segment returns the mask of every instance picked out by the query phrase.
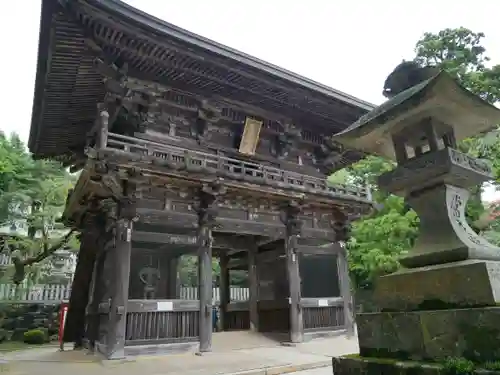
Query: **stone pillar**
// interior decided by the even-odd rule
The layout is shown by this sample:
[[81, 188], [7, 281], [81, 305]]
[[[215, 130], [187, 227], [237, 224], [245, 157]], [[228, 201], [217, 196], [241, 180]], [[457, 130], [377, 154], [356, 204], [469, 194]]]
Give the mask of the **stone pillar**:
[[258, 293], [258, 281], [257, 264], [256, 260], [257, 256], [258, 248], [256, 244], [255, 244], [249, 248], [248, 253], [248, 269], [249, 291], [249, 307], [250, 329], [251, 331], [258, 332], [259, 330], [258, 302], [259, 298]]
[[287, 274], [290, 295], [289, 299], [290, 305], [290, 339], [292, 343], [299, 343], [303, 341], [303, 321], [301, 303], [301, 284], [299, 268], [299, 259], [297, 249], [301, 231], [301, 222], [299, 216], [301, 209], [301, 204], [296, 201], [291, 201], [284, 209], [282, 213], [282, 219], [286, 228], [285, 247]]
[[111, 297], [109, 303], [109, 328], [106, 341], [106, 355], [108, 359], [119, 359], [125, 357], [124, 349], [125, 345], [126, 322], [129, 282], [130, 278], [131, 241], [132, 231], [132, 224], [136, 214], [135, 209], [135, 188], [125, 180], [124, 185], [124, 197], [118, 202], [115, 241], [115, 245], [110, 255], [114, 258], [114, 268], [115, 272], [112, 278], [110, 287], [111, 291]]
[[201, 353], [211, 351], [213, 326], [212, 315], [212, 290], [213, 286], [212, 263], [212, 245], [213, 241], [212, 232], [217, 212], [217, 199], [226, 191], [219, 181], [217, 180], [211, 183], [203, 185], [199, 192], [199, 204], [197, 208], [198, 220], [198, 263], [199, 285], [200, 316], [199, 323], [199, 338], [200, 342], [199, 351]]
[[229, 257], [227, 253], [221, 251], [220, 256], [220, 283], [219, 287], [220, 293], [220, 308], [219, 325], [222, 331], [226, 329], [227, 313], [228, 304], [230, 303], [230, 272], [228, 266], [229, 261]]

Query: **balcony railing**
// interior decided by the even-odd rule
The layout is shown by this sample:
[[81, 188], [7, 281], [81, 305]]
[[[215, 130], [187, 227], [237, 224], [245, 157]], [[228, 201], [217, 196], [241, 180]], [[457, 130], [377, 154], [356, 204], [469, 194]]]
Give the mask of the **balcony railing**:
[[288, 187], [297, 190], [317, 192], [338, 197], [346, 196], [371, 201], [371, 193], [369, 189], [337, 184], [335, 185], [327, 183], [326, 179], [284, 170], [249, 161], [245, 161], [218, 155], [196, 151], [142, 139], [112, 133], [108, 133], [106, 148], [141, 155], [151, 159], [157, 159], [177, 165], [184, 165], [188, 168], [202, 168], [221, 171], [232, 175], [236, 179], [247, 179], [264, 184], [269, 183], [284, 188]]

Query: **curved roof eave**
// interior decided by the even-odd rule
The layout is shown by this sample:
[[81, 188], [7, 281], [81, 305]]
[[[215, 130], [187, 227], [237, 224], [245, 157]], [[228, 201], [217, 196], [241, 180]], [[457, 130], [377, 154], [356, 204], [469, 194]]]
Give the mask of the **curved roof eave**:
[[303, 86], [305, 88], [368, 111], [375, 109], [375, 105], [297, 74], [282, 68], [221, 44], [186, 30], [148, 14], [119, 0], [90, 0], [93, 2], [120, 16], [150, 28], [157, 32], [176, 38], [182, 41], [243, 64], [296, 84]]

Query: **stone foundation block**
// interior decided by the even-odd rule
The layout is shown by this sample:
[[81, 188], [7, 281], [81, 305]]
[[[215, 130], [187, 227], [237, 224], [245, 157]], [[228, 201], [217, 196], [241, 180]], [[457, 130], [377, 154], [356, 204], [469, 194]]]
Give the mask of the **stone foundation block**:
[[389, 312], [358, 314], [357, 319], [357, 325], [360, 354], [365, 357], [380, 357], [417, 360], [442, 359], [449, 357], [465, 358], [479, 362], [495, 361], [500, 359], [500, 307], [457, 309], [427, 311], [403, 312], [393, 313]]
[[[449, 373], [445, 368], [443, 364], [406, 361], [397, 361], [389, 359], [344, 357], [332, 358], [333, 375], [377, 375], [445, 375]], [[478, 368], [467, 374], [488, 375], [500, 374], [500, 371], [497, 371]]]
[[407, 269], [378, 278], [375, 293], [375, 298], [378, 305], [384, 310], [402, 311], [468, 307], [496, 306], [500, 301], [500, 261], [467, 260], [448, 264], [431, 266], [413, 269]]

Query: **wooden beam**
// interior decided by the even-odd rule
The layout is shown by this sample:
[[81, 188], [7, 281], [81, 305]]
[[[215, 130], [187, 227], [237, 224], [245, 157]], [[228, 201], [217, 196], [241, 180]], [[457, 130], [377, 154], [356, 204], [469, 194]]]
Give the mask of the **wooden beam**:
[[297, 247], [297, 251], [298, 253], [314, 255], [338, 255], [341, 250], [342, 252], [342, 249], [338, 242], [330, 244], [326, 245], [328, 246], [324, 246], [318, 245], [319, 246], [303, 245], [298, 245]]
[[237, 258], [229, 258], [229, 262], [227, 267], [232, 270], [239, 269], [247, 269], [248, 261], [246, 258], [246, 255], [245, 257]]
[[[166, 248], [170, 245], [183, 246], [196, 248], [198, 246], [197, 237], [194, 235], [188, 235], [164, 233], [140, 231], [133, 231], [132, 236], [132, 241], [135, 242], [160, 244], [164, 244]], [[236, 249], [239, 251], [247, 251], [246, 240], [242, 238], [238, 238], [227, 236], [219, 236], [215, 235], [212, 246], [213, 249], [218, 249], [225, 250]]]
[[276, 249], [258, 253], [256, 256], [257, 265], [258, 264], [264, 263], [272, 261], [280, 257], [285, 257], [285, 252], [283, 247], [278, 247]]
[[147, 243], [162, 244], [166, 246], [171, 245], [188, 246], [192, 246], [196, 247], [197, 239], [195, 235], [188, 235], [176, 234], [164, 233], [141, 231], [136, 231], [134, 230], [132, 234], [132, 241], [135, 242]]
[[[285, 227], [280, 223], [274, 223], [235, 219], [231, 218], [218, 217], [216, 220], [216, 225], [214, 229], [214, 233], [226, 233], [267, 237], [273, 238], [273, 241], [285, 237]], [[145, 208], [138, 208], [137, 211], [140, 223], [167, 227], [168, 228], [197, 229], [197, 221], [195, 213], [178, 212], [167, 210], [160, 210]], [[327, 241], [335, 241], [335, 232], [332, 230], [306, 227], [302, 229], [302, 236], [305, 238], [315, 238]]]

